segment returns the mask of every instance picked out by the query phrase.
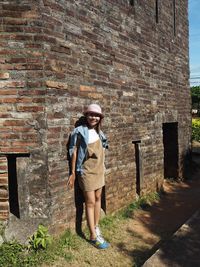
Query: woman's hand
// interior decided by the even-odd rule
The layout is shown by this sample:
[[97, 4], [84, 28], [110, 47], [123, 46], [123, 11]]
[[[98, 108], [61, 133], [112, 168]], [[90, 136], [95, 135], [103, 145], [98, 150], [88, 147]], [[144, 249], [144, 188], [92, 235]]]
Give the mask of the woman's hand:
[[70, 187], [71, 190], [74, 186], [75, 178], [75, 173], [72, 173], [69, 177], [67, 185], [68, 186]]

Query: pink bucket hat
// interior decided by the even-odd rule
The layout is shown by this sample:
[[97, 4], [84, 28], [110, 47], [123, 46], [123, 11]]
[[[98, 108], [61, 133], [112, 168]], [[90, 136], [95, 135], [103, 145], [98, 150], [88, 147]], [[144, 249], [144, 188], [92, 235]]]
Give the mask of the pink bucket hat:
[[86, 115], [86, 114], [92, 112], [90, 113], [95, 113], [100, 115], [101, 119], [102, 118], [105, 116], [102, 114], [102, 110], [101, 107], [97, 104], [90, 104], [86, 109], [83, 114]]

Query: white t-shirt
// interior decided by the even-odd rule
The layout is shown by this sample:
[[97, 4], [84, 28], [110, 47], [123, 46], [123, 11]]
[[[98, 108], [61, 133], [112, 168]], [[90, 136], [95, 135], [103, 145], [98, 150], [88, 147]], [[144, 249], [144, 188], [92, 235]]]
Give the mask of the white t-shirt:
[[90, 144], [96, 142], [98, 139], [99, 141], [99, 136], [96, 131], [95, 129], [89, 129], [89, 138], [88, 143]]

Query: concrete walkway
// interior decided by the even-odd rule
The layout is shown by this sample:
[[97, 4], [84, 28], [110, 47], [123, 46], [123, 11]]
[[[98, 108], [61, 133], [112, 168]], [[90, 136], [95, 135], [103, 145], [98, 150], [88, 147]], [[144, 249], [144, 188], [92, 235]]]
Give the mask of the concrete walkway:
[[142, 267], [196, 267], [200, 267], [200, 208], [186, 223], [182, 225], [182, 226], [172, 237], [145, 262]]

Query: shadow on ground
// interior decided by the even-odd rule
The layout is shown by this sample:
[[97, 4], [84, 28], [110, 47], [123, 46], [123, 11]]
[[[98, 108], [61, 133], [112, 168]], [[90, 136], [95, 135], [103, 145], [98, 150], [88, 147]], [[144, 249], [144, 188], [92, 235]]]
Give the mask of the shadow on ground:
[[[135, 243], [128, 247], [124, 241], [117, 244], [118, 248], [126, 255], [133, 258], [134, 262], [133, 266], [141, 266], [151, 255], [155, 253], [158, 248], [162, 247], [162, 252], [160, 256], [163, 262], [163, 265], [147, 265], [157, 267], [166, 266], [170, 266], [193, 267], [200, 266], [199, 258], [200, 252], [200, 241], [198, 240], [200, 235], [200, 226], [196, 224], [190, 224], [188, 231], [184, 231], [178, 238], [183, 242], [177, 242], [177, 237], [170, 239], [175, 232], [200, 208], [200, 153], [195, 152], [192, 156], [192, 162], [191, 179], [184, 182], [173, 182], [165, 181], [164, 186], [164, 194], [162, 194], [159, 202], [150, 207], [146, 207], [144, 211], [135, 214], [134, 218], [143, 229], [138, 235], [133, 226], [127, 230], [132, 237], [129, 241]], [[158, 237], [157, 242], [156, 241], [156, 236]], [[143, 239], [143, 243], [139, 241]], [[200, 215], [199, 217], [199, 223], [200, 221]], [[137, 225], [135, 225], [135, 226], [137, 230]]]

